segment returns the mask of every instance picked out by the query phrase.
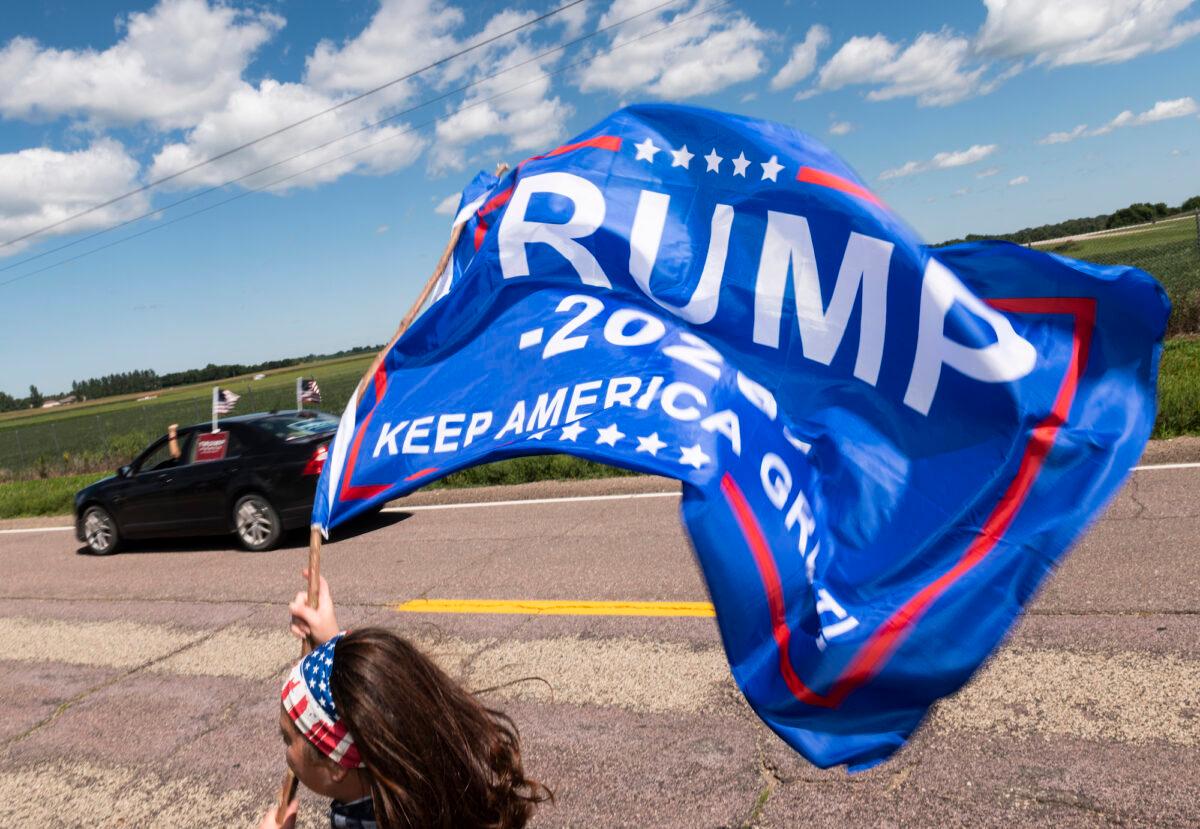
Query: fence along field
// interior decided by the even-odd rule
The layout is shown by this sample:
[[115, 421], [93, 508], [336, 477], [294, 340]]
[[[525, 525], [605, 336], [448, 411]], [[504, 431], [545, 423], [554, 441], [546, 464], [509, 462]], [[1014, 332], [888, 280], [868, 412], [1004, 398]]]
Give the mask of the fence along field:
[[[108, 471], [128, 462], [152, 440], [164, 434], [169, 423], [189, 425], [211, 420], [211, 383], [197, 386], [151, 392], [158, 397], [148, 400], [125, 399], [114, 402], [40, 410], [23, 417], [0, 419], [0, 481]], [[225, 379], [218, 384], [242, 396], [233, 414], [295, 408], [295, 379], [300, 376], [317, 378], [324, 401], [317, 408], [339, 414], [373, 358], [373, 354], [338, 361], [281, 370], [257, 381], [247, 377]]]
[[1167, 336], [1200, 334], [1200, 221], [1195, 214], [1186, 214], [1180, 217], [1162, 220], [1149, 226], [1124, 229], [1069, 241], [1035, 243], [1034, 248], [1100, 264], [1133, 265], [1153, 275], [1165, 288], [1173, 304]]
[[[211, 415], [211, 384], [159, 392], [158, 399], [142, 401], [126, 399], [96, 404], [71, 412], [72, 407], [44, 410], [0, 421], [0, 518], [70, 512], [73, 492], [128, 462], [152, 440], [162, 436], [171, 422], [186, 425], [209, 422]], [[246, 377], [226, 379], [218, 384], [243, 396], [233, 414], [295, 408], [295, 379], [300, 376], [317, 378], [323, 398], [320, 406], [306, 405], [339, 415], [375, 355], [368, 355], [276, 371], [258, 382]], [[463, 470], [434, 485], [455, 487], [521, 483], [538, 480], [594, 478], [630, 474], [622, 470], [567, 455], [518, 458]]]
[[[160, 391], [156, 400], [124, 399], [0, 416], [0, 482], [95, 472], [108, 472], [125, 463], [174, 422], [186, 425], [210, 419], [211, 384]], [[1145, 227], [1130, 228], [1077, 239], [1034, 244], [1039, 249], [1097, 263], [1134, 265], [1157, 277], [1171, 298], [1173, 309], [1160, 373], [1159, 412], [1154, 437], [1200, 433], [1200, 222], [1189, 214]], [[246, 376], [219, 382], [242, 396], [235, 413], [293, 408], [296, 376], [317, 377], [323, 395], [322, 410], [339, 414], [373, 357], [367, 355], [279, 370], [256, 382]], [[461, 472], [451, 483], [499, 483], [547, 477], [575, 477], [604, 473], [605, 467], [572, 459], [539, 457]]]

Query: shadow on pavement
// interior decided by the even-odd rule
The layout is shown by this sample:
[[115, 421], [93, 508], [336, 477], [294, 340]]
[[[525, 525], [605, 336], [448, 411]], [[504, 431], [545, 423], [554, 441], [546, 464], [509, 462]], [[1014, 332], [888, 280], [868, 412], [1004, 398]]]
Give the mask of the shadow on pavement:
[[[116, 555], [149, 553], [184, 552], [208, 552], [224, 550], [243, 555], [263, 555], [275, 552], [307, 548], [309, 536], [307, 529], [303, 528], [285, 532], [278, 546], [270, 550], [257, 553], [242, 549], [233, 534], [147, 539], [132, 539], [124, 541]], [[338, 527], [334, 541], [346, 540], [397, 524], [411, 517], [413, 513], [401, 512], [369, 513], [358, 517]], [[81, 545], [76, 552], [80, 556], [97, 557], [86, 545]]]

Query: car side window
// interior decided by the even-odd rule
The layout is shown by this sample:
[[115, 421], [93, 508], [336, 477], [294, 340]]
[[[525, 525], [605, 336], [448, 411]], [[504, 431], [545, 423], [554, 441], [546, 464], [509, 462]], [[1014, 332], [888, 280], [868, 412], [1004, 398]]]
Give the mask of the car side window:
[[138, 468], [138, 473], [158, 471], [185, 465], [190, 457], [192, 438], [192, 434], [183, 434], [178, 437], [181, 453], [181, 458], [175, 460], [170, 451], [169, 441], [164, 438], [143, 459]]
[[190, 463], [232, 459], [242, 454], [242, 443], [237, 432], [232, 430], [226, 430], [216, 433], [201, 432], [192, 442], [189, 451], [185, 454]]

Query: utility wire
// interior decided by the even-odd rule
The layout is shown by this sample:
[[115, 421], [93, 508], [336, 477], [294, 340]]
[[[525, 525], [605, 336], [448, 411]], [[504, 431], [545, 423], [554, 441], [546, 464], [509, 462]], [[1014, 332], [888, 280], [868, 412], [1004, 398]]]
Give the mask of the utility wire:
[[186, 168], [150, 182], [135, 189], [0, 244], [1, 249], [36, 236], [120, 201], [146, 191], [166, 182], [236, 153], [384, 90], [492, 43], [514, 33], [535, 25], [585, 1], [581, 0], [570, 1], [540, 16], [493, 36], [411, 72], [347, 99], [316, 113], [247, 142], [229, 149]]
[[[157, 208], [15, 262], [0, 267], [0, 273], [6, 272], [133, 224], [235, 184], [364, 132], [451, 97], [564, 50], [644, 16], [681, 1], [666, 0], [655, 6], [550, 49], [530, 58], [431, 98], [320, 144], [242, 175], [201, 190]], [[537, 81], [549, 76], [540, 76]]]
[[[395, 134], [355, 149], [228, 198], [101, 246], [11, 278], [0, 283], [0, 288], [61, 266], [66, 265], [115, 246], [239, 200], [253, 194], [261, 192], [331, 164], [389, 142], [422, 128], [436, 124], [443, 117], [438, 117], [409, 127]], [[665, 25], [599, 53], [535, 77], [525, 82], [490, 96], [460, 107], [444, 117], [484, 105], [533, 84], [566, 72], [670, 29], [677, 25], [711, 14], [730, 4], [734, 0], [724, 0], [695, 14], [673, 20]], [[148, 215], [168, 209], [164, 207]]]

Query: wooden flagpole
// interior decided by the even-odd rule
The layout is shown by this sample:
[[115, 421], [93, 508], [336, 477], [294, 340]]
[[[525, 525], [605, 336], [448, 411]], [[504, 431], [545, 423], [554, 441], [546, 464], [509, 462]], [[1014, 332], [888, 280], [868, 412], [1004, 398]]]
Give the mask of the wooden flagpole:
[[[466, 222], [454, 226], [449, 240], [433, 272], [417, 298], [402, 320], [392, 339], [379, 353], [358, 385], [355, 400], [360, 399], [367, 385], [391, 349], [411, 324], [428, 298], [442, 273], [449, 263]], [[322, 534], [319, 525], [311, 525], [310, 530], [307, 601], [308, 607], [317, 608], [319, 599], [320, 561]], [[279, 803], [276, 813], [276, 823], [282, 824], [288, 807], [297, 792], [298, 781], [289, 767], [285, 774], [279, 794]], [[306, 639], [301, 646], [301, 658], [312, 650], [312, 642]], [[497, 164], [495, 176], [502, 176], [508, 169], [508, 164]]]
[[412, 323], [437, 283], [440, 276], [448, 264], [462, 232], [465, 222], [453, 227], [449, 242], [443, 252], [432, 274], [389, 342], [381, 350], [361, 380], [356, 390], [356, 399], [360, 399], [372, 377], [376, 372], [388, 353]]
[[[319, 604], [320, 558], [322, 535], [319, 526], [311, 525], [310, 532], [308, 566], [308, 580], [306, 602], [309, 607], [316, 609]], [[283, 779], [279, 796], [279, 803], [276, 814], [276, 824], [282, 824], [285, 818], [288, 806], [297, 793], [298, 780], [289, 767]], [[313, 642], [310, 636], [301, 643], [301, 659], [313, 649]]]

